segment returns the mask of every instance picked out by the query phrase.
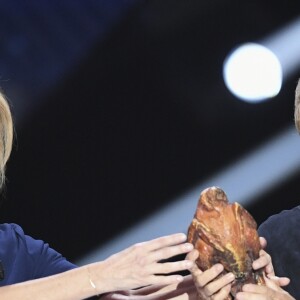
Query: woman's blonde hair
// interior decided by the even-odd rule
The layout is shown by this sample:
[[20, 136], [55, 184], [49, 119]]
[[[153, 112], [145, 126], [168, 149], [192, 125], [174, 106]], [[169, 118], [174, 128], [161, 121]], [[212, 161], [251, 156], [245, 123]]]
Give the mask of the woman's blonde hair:
[[298, 83], [295, 92], [295, 101], [294, 116], [294, 120], [296, 128], [299, 134], [300, 132], [300, 80], [299, 78]]
[[11, 153], [13, 140], [13, 124], [12, 115], [10, 110], [9, 105], [4, 95], [0, 89], [0, 188], [2, 187], [5, 181], [5, 167]]

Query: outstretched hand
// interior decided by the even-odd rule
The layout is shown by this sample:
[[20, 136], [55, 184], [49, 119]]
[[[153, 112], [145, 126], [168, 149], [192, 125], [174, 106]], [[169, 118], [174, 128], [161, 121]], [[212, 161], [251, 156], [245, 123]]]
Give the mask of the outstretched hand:
[[94, 274], [93, 280], [96, 281], [96, 286], [101, 286], [103, 290], [112, 291], [133, 289], [150, 285], [167, 285], [183, 281], [183, 276], [179, 275], [169, 274], [189, 269], [193, 266], [194, 262], [186, 260], [171, 262], [160, 262], [174, 256], [190, 252], [193, 248], [192, 244], [186, 242], [186, 235], [181, 233], [158, 238], [150, 241], [136, 244], [118, 253], [111, 256], [102, 263], [102, 271]]
[[[219, 276], [224, 269], [220, 263], [203, 272], [194, 263], [190, 270], [192, 275], [185, 276], [183, 281], [167, 285], [160, 283], [142, 288], [131, 290], [115, 292], [103, 295], [100, 299], [107, 300], [165, 300], [169, 299], [178, 300], [222, 300], [230, 298], [229, 293], [230, 293], [231, 283], [234, 279], [233, 273], [229, 273], [223, 276]], [[290, 280], [285, 277], [276, 277], [274, 271], [270, 255], [265, 251], [261, 249], [259, 258], [252, 263], [255, 270], [263, 268], [265, 273], [266, 286], [261, 286], [249, 284], [245, 285], [242, 292], [238, 293], [238, 299], [251, 300], [269, 300], [273, 299], [284, 300], [293, 300], [295, 299], [280, 287], [287, 285]], [[192, 250], [186, 257], [187, 261], [195, 262], [199, 254], [197, 250]], [[266, 247], [266, 240], [260, 237], [260, 242], [263, 249]]]

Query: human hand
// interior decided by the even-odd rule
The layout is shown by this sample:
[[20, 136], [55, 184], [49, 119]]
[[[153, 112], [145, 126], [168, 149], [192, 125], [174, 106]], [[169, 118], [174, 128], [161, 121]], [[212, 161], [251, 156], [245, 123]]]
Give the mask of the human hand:
[[136, 244], [118, 253], [111, 256], [99, 265], [102, 269], [94, 270], [92, 279], [96, 286], [97, 290], [106, 292], [120, 290], [127, 290], [150, 285], [167, 285], [180, 282], [184, 279], [182, 275], [167, 274], [189, 269], [193, 266], [194, 262], [187, 260], [172, 262], [159, 262], [174, 256], [190, 252], [193, 248], [192, 244], [188, 243], [184, 243], [186, 240], [186, 234], [175, 234]]
[[101, 300], [198, 300], [197, 290], [196, 290], [193, 279], [191, 275], [186, 275], [182, 282], [165, 286], [159, 285], [153, 285], [142, 288], [132, 290], [124, 291], [119, 291], [105, 294], [100, 297]]
[[[259, 254], [259, 258], [253, 262], [252, 266], [254, 270], [257, 270], [263, 268], [266, 276], [267, 277], [272, 280], [277, 282], [278, 285], [282, 287], [286, 286], [290, 283], [290, 279], [286, 277], [277, 277], [274, 270], [271, 257], [265, 250], [261, 250]], [[260, 238], [260, 242], [262, 249], [265, 249], [267, 245], [267, 242], [265, 238], [261, 237]]]
[[267, 278], [265, 278], [266, 284], [266, 286], [260, 285], [251, 284], [247, 284], [243, 286], [242, 290], [243, 291], [236, 294], [236, 300], [296, 300], [291, 295], [280, 287], [277, 282]]
[[[226, 275], [218, 277], [222, 272], [224, 268], [222, 264], [217, 264], [213, 266], [209, 269], [205, 271], [201, 271], [195, 263], [190, 270], [193, 277], [197, 291], [199, 300], [209, 300], [207, 299], [219, 300], [230, 299], [229, 295], [231, 288], [231, 283], [235, 278], [233, 273], [227, 273]], [[198, 250], [192, 250], [187, 256], [188, 259], [195, 262], [199, 254]]]

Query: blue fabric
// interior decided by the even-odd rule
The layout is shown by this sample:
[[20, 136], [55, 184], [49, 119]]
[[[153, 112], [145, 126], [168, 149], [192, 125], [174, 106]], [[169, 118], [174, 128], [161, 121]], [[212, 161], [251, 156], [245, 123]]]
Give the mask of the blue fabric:
[[25, 235], [21, 227], [15, 224], [0, 224], [0, 257], [4, 270], [4, 280], [0, 281], [0, 286], [16, 283], [24, 281], [43, 277], [63, 272], [75, 268], [76, 266], [65, 259], [61, 254], [50, 248], [48, 244], [40, 240], [36, 240], [29, 236]]
[[279, 276], [289, 277], [291, 279], [291, 283], [285, 288], [291, 295], [297, 299], [300, 299], [300, 205], [290, 210], [285, 210], [278, 214], [272, 216], [259, 226], [258, 231], [260, 236], [265, 237], [267, 241], [267, 251], [271, 256], [276, 275]]

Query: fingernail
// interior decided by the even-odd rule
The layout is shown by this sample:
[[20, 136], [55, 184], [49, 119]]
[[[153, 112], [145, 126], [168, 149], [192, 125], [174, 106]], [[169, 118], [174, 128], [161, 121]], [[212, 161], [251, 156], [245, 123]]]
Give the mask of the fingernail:
[[188, 243], [186, 243], [185, 246], [186, 250], [192, 250], [194, 247], [192, 244]]
[[224, 265], [219, 264], [215, 265], [216, 271], [219, 272], [223, 271], [224, 267], [222, 266]]
[[233, 273], [230, 273], [226, 274], [226, 277], [230, 280], [234, 280], [235, 278], [234, 274]]
[[182, 233], [179, 233], [178, 236], [180, 239], [185, 240], [186, 240], [187, 237], [186, 234]]

